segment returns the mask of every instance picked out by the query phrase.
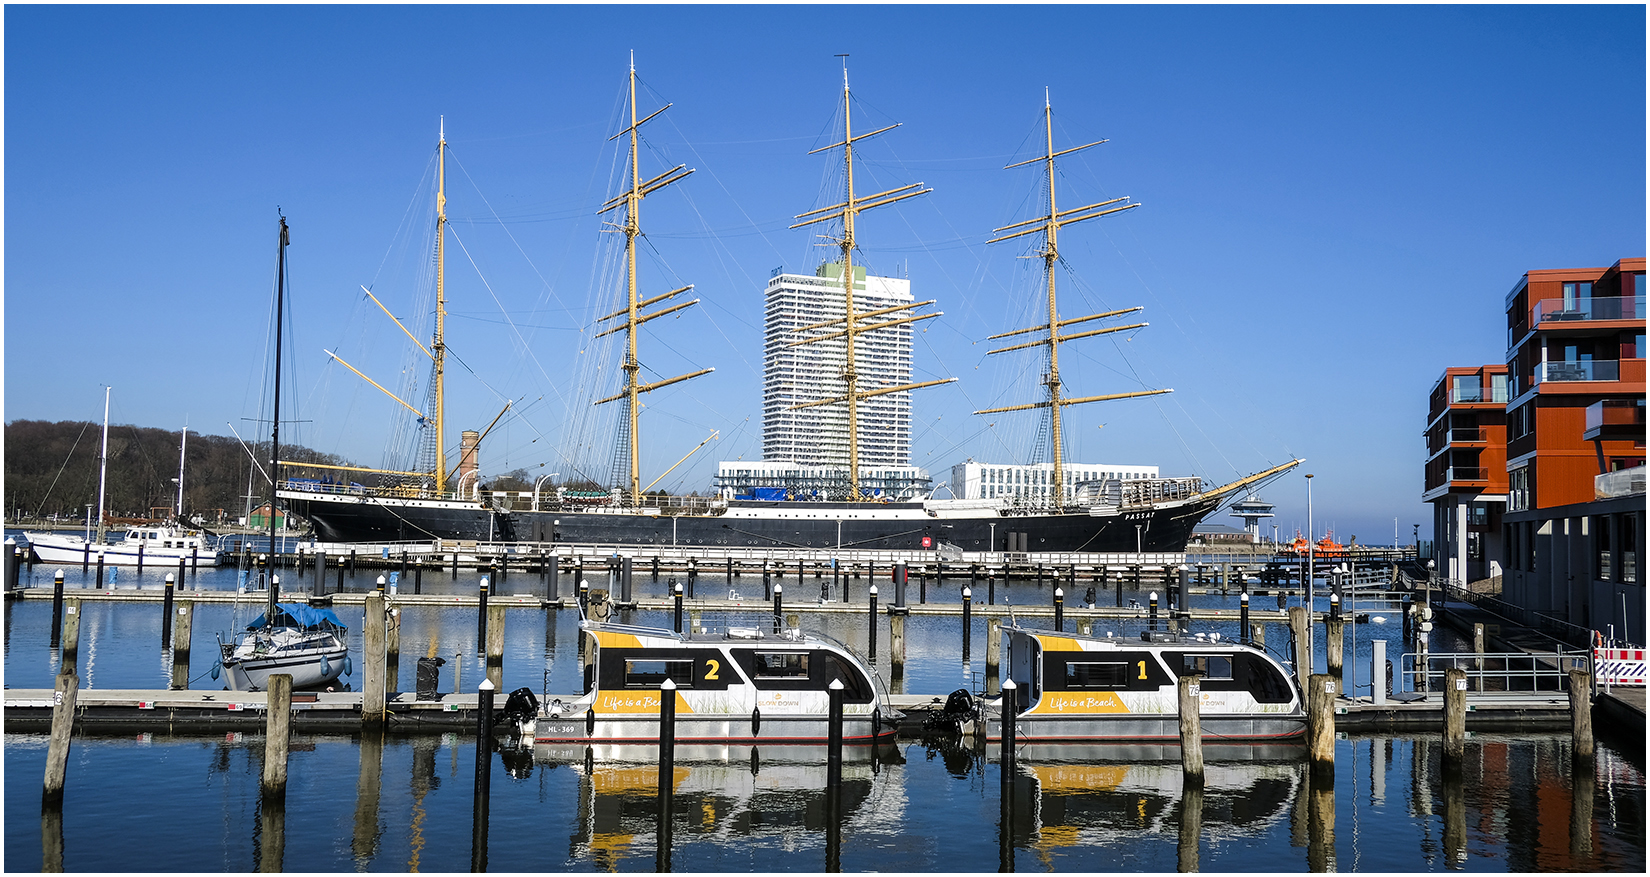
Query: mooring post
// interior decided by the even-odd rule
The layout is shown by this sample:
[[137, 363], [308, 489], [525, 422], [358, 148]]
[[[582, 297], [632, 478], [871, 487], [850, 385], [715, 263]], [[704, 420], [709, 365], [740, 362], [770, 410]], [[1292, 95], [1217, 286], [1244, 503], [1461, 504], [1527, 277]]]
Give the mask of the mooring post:
[[490, 797], [490, 787], [493, 709], [495, 688], [490, 680], [484, 678], [478, 686], [476, 759], [473, 804], [472, 837], [472, 872], [486, 872]]
[[656, 872], [667, 873], [671, 870], [671, 853], [673, 836], [674, 784], [674, 754], [676, 731], [676, 713], [677, 687], [675, 682], [667, 677], [660, 686], [660, 722], [658, 768], [656, 795], [658, 803], [656, 834]]
[[415, 560], [413, 567], [414, 587], [414, 595], [421, 595], [422, 576], [423, 560]]
[[893, 679], [898, 680], [903, 678], [905, 658], [905, 629], [906, 615], [897, 613], [890, 615], [890, 653], [891, 675]]
[[962, 592], [962, 660], [969, 661], [971, 654], [971, 589], [965, 587]]
[[65, 603], [62, 637], [60, 673], [77, 673], [79, 634], [81, 624], [80, 599], [67, 599]]
[[671, 583], [673, 592], [674, 602], [674, 631], [679, 634], [682, 633], [683, 607], [684, 594], [682, 585], [678, 582], [672, 581]]
[[181, 556], [180, 555], [178, 562], [178, 567], [176, 575], [177, 581], [183, 581], [187, 571], [187, 559]]
[[997, 678], [1000, 672], [1001, 632], [1002, 620], [997, 617], [990, 617], [987, 622], [987, 641], [985, 658], [987, 679], [987, 694], [997, 694]]
[[1017, 685], [1011, 678], [1003, 681], [1001, 689], [1002, 695], [1000, 703], [1001, 723], [1000, 778], [1003, 795], [1010, 795], [1015, 771], [1016, 720], [1019, 707], [1017, 699]]
[[165, 579], [163, 589], [163, 605], [161, 639], [161, 645], [164, 649], [170, 638], [172, 620], [171, 616], [174, 600], [174, 583], [173, 576], [168, 574]]
[[[909, 565], [902, 561], [897, 566], [895, 572], [895, 599], [893, 607], [902, 610], [907, 609], [907, 600], [906, 596], [909, 576]], [[923, 573], [919, 572], [919, 578]]]
[[1201, 788], [1204, 784], [1204, 759], [1203, 755], [1200, 706], [1200, 677], [1195, 674], [1179, 677], [1177, 684], [1180, 740], [1183, 774], [1183, 787], [1188, 788]]
[[505, 605], [494, 605], [487, 608], [489, 614], [486, 647], [486, 676], [496, 689], [502, 690], [502, 667], [505, 639]]
[[1053, 598], [1054, 618], [1054, 628], [1056, 632], [1063, 632], [1063, 607], [1064, 601], [1063, 592], [1063, 588], [1056, 586], [1054, 590]]
[[628, 605], [633, 602], [633, 558], [625, 555], [621, 560], [621, 574], [620, 578], [621, 588], [621, 599], [624, 604]]
[[559, 604], [560, 599], [559, 590], [560, 563], [559, 556], [551, 555], [547, 560], [545, 569], [547, 584], [546, 597], [547, 601]]
[[172, 646], [172, 663], [170, 687], [173, 691], [187, 689], [189, 680], [192, 622], [192, 600], [179, 600], [175, 610]]
[[51, 726], [43, 789], [42, 807], [59, 808], [63, 799], [79, 682], [75, 674], [59, 674], [56, 679]]
[[[1588, 672], [1580, 669], [1572, 669], [1568, 672], [1569, 700], [1572, 716], [1572, 753], [1575, 760], [1592, 759], [1595, 752], [1592, 722], [1592, 703], [1591, 680]], [[1592, 778], [1589, 772], [1588, 779]]]
[[840, 679], [833, 679], [828, 686], [829, 703], [828, 734], [828, 756], [826, 800], [826, 872], [831, 873], [840, 872], [842, 766], [843, 684]]
[[874, 666], [877, 659], [877, 613], [878, 593], [877, 586], [873, 583], [869, 586], [868, 599], [869, 612], [868, 617], [868, 635], [869, 645], [868, 654], [870, 662]]
[[478, 650], [484, 652], [487, 643], [488, 623], [488, 613], [489, 581], [487, 577], [483, 575], [478, 582], [478, 634], [477, 638]]
[[1325, 628], [1325, 646], [1327, 667], [1328, 673], [1338, 679], [1342, 678], [1344, 662], [1344, 637], [1345, 621], [1336, 614], [1324, 620]]
[[362, 725], [374, 729], [384, 723], [386, 706], [386, 616], [384, 595], [372, 592], [365, 597], [362, 631], [363, 674], [362, 687]]
[[[764, 591], [764, 599], [770, 599], [772, 595], [772, 589], [773, 585], [772, 578], [771, 561], [764, 558], [762, 569], [762, 579]], [[657, 561], [655, 561], [655, 580], [657, 576], [656, 569]]]
[[1250, 608], [1249, 599], [1249, 595], [1246, 590], [1240, 596], [1240, 635], [1242, 644], [1249, 644], [1250, 640], [1249, 635], [1249, 612]]
[[346, 564], [341, 560], [337, 566], [336, 579], [336, 592], [341, 593], [344, 591], [345, 574]]
[[1310, 675], [1306, 687], [1308, 703], [1308, 720], [1307, 735], [1308, 753], [1312, 773], [1321, 778], [1333, 778], [1334, 766], [1334, 707], [1336, 687], [1335, 680], [1327, 674]]
[[20, 580], [20, 571], [23, 560], [22, 549], [17, 546], [14, 539], [6, 539], [4, 546], [4, 555], [6, 566], [4, 573], [4, 587], [7, 598], [16, 594]]
[[139, 542], [136, 560], [136, 572], [140, 577], [143, 571], [145, 549], [146, 543]]
[[386, 695], [396, 693], [399, 689], [399, 637], [400, 609], [393, 607], [387, 610], [386, 639]]
[[1465, 725], [1467, 680], [1465, 670], [1453, 667], [1445, 670], [1443, 753], [1443, 765], [1446, 771], [1453, 769], [1458, 771], [1465, 754]]
[[1386, 653], [1386, 640], [1377, 639], [1372, 641], [1372, 652], [1370, 674], [1372, 697], [1372, 703], [1376, 706], [1384, 706], [1387, 700]]
[[1158, 629], [1158, 593], [1154, 591], [1149, 593], [1149, 608], [1150, 630], [1154, 632]]
[[386, 593], [386, 576], [380, 575], [376, 577], [375, 588], [376, 593], [381, 596]]
[[1485, 668], [1485, 629], [1483, 623], [1473, 623], [1473, 650], [1475, 654], [1474, 663], [1476, 671], [1471, 690], [1482, 690], [1483, 678], [1483, 672]]
[[1293, 655], [1297, 680], [1304, 681], [1312, 674], [1312, 662], [1308, 632], [1310, 621], [1309, 610], [1303, 606], [1288, 607], [1288, 614], [1293, 642]]
[[[995, 588], [996, 584], [994, 571], [988, 566], [986, 570], [986, 574], [988, 595], [988, 605], [995, 605]], [[1005, 587], [1008, 585], [1008, 570], [1005, 563], [1004, 569]]]
[[59, 646], [62, 623], [64, 592], [64, 570], [58, 569], [54, 575], [52, 611], [52, 625], [50, 631], [50, 647], [55, 648]]
[[266, 741], [261, 786], [261, 793], [265, 802], [284, 800], [287, 783], [287, 767], [290, 736], [292, 676], [289, 672], [270, 675], [266, 695]]
[[[783, 588], [782, 583], [775, 583], [772, 590], [773, 608], [773, 633], [777, 635], [780, 631], [781, 627], [783, 608]], [[678, 619], [681, 611], [678, 607]]]

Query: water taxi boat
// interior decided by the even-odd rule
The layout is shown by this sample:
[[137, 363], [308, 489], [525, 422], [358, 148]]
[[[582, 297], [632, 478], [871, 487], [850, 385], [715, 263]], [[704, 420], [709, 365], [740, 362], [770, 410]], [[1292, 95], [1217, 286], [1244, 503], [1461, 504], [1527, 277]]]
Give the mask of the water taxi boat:
[[886, 688], [874, 668], [836, 639], [791, 627], [774, 634], [755, 627], [729, 627], [722, 631], [678, 633], [670, 630], [584, 620], [586, 693], [568, 702], [554, 698], [541, 709], [532, 735], [536, 746], [588, 745], [601, 761], [655, 756], [658, 743], [662, 685], [667, 678], [676, 684], [676, 734], [679, 758], [697, 757], [679, 747], [710, 747], [699, 754], [711, 757], [727, 745], [823, 745], [828, 741], [829, 685], [840, 682], [843, 696], [843, 742], [847, 747], [889, 741], [895, 735], [901, 714], [888, 705]]
[[[1223, 742], [1291, 739], [1304, 735], [1306, 719], [1301, 691], [1281, 663], [1263, 650], [1214, 635], [1143, 632], [1137, 639], [1109, 636], [1084, 636], [1006, 625], [1002, 629], [1009, 656], [1005, 677], [1014, 681], [1018, 704], [1015, 711], [1016, 737], [1028, 743], [1070, 741], [1178, 741], [1179, 731], [1177, 678], [1184, 675], [1199, 674], [1201, 725], [1206, 736]], [[1003, 700], [1001, 696], [979, 702], [987, 740], [1001, 740]]]

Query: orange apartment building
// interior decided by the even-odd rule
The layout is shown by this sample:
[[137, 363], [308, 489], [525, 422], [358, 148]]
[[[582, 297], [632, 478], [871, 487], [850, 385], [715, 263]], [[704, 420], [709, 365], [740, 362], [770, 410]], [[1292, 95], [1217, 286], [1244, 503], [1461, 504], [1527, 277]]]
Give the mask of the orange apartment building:
[[1637, 644], [1645, 641], [1645, 590], [1636, 568], [1644, 543], [1645, 486], [1645, 258], [1627, 258], [1607, 268], [1533, 270], [1524, 275], [1504, 300], [1508, 341], [1505, 428], [1506, 505], [1501, 524], [1502, 598], [1523, 608], [1581, 628], [1610, 632]]
[[1448, 368], [1431, 391], [1426, 432], [1427, 452], [1423, 499], [1433, 505], [1433, 527], [1439, 575], [1466, 583], [1501, 575], [1502, 521], [1507, 502], [1506, 433], [1506, 409], [1509, 398], [1508, 367], [1502, 363], [1482, 366]]

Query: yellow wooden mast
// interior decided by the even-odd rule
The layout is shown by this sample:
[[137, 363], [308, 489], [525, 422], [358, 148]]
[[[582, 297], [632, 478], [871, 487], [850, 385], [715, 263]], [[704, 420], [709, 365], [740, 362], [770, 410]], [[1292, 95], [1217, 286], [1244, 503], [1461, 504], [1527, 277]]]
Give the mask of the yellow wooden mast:
[[625, 207], [625, 219], [618, 229], [626, 235], [626, 307], [602, 318], [598, 322], [624, 317], [624, 322], [600, 333], [596, 337], [623, 330], [627, 335], [626, 352], [622, 367], [626, 374], [625, 388], [621, 393], [596, 401], [597, 405], [620, 399], [627, 401], [630, 505], [640, 507], [642, 499], [639, 465], [639, 398], [641, 394], [714, 371], [712, 367], [645, 385], [639, 382], [640, 363], [637, 354], [637, 334], [642, 323], [696, 304], [697, 299], [646, 315], [640, 313], [643, 308], [691, 289], [691, 285], [643, 301], [638, 299], [635, 242], [640, 233], [639, 208], [645, 196], [685, 177], [694, 171], [681, 165], [644, 182], [639, 171], [639, 127], [668, 109], [671, 103], [642, 119], [637, 118], [635, 65], [632, 57], [629, 73], [630, 125], [609, 140], [628, 134], [630, 175], [628, 188], [604, 204], [599, 213]]
[[855, 220], [859, 212], [930, 192], [921, 182], [857, 199], [854, 192], [853, 143], [898, 127], [898, 123], [858, 136], [852, 134], [849, 83], [844, 60], [843, 116], [844, 141], [810, 151], [810, 156], [841, 146], [844, 150], [845, 200], [837, 204], [798, 215], [804, 221], [791, 225], [793, 229], [829, 220], [841, 220], [843, 231], [837, 242], [841, 250], [845, 308], [845, 316], [841, 321], [831, 320], [804, 329], [823, 328], [841, 323], [841, 330], [796, 341], [786, 346], [795, 346], [838, 337], [845, 338], [845, 359], [842, 375], [846, 391], [844, 395], [791, 406], [792, 410], [842, 402], [848, 405], [848, 439], [849, 501], [863, 500], [859, 485], [858, 424], [859, 404], [861, 399], [956, 381], [952, 378], [903, 385], [866, 392], [859, 389], [857, 383], [856, 337], [868, 331], [940, 316], [941, 312], [898, 318], [874, 324], [862, 324], [858, 321], [868, 317], [920, 306], [929, 302], [860, 314], [856, 313], [852, 253], [855, 246]]
[[1055, 152], [1053, 143], [1051, 104], [1045, 96], [1045, 155], [1009, 165], [1005, 169], [1040, 163], [1045, 165], [1048, 213], [1040, 217], [996, 229], [991, 244], [1042, 232], [1045, 242], [1039, 254], [1045, 262], [1046, 324], [990, 336], [993, 340], [1027, 332], [1044, 331], [1047, 335], [1039, 340], [988, 351], [994, 354], [1036, 346], [1048, 347], [1047, 371], [1042, 379], [1049, 397], [1043, 402], [979, 410], [973, 413], [982, 414], [1045, 408], [1049, 409], [1053, 465], [1051, 492], [1054, 509], [1064, 508], [1063, 483], [1062, 408], [1068, 405], [1169, 393], [1170, 389], [1154, 390], [1063, 399], [1059, 367], [1059, 344], [1065, 341], [1145, 327], [1142, 323], [1060, 335], [1062, 326], [1137, 311], [1137, 307], [1063, 320], [1059, 319], [1056, 293], [1055, 266], [1059, 259], [1058, 232], [1062, 226], [1119, 212], [1141, 206], [1139, 202], [1113, 206], [1130, 200], [1125, 197], [1061, 211], [1057, 207], [1055, 183], [1055, 158], [1108, 142], [1103, 140]]

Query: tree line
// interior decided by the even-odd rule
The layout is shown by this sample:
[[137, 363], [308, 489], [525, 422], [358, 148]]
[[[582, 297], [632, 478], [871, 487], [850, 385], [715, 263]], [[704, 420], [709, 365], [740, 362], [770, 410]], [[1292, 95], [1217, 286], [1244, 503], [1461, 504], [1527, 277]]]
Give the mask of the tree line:
[[[89, 422], [16, 420], [5, 425], [4, 458], [5, 512], [11, 516], [54, 516], [82, 521], [97, 499], [101, 424]], [[104, 508], [112, 518], [169, 517], [177, 501], [180, 433], [156, 428], [110, 424]], [[207, 524], [231, 521], [246, 515], [249, 491], [253, 509], [267, 500], [269, 485], [239, 441], [232, 437], [190, 433], [186, 446], [183, 505], [185, 517], [200, 516]], [[352, 465], [341, 457], [283, 443], [282, 460], [334, 465]], [[268, 468], [269, 442], [247, 444], [262, 466]]]

